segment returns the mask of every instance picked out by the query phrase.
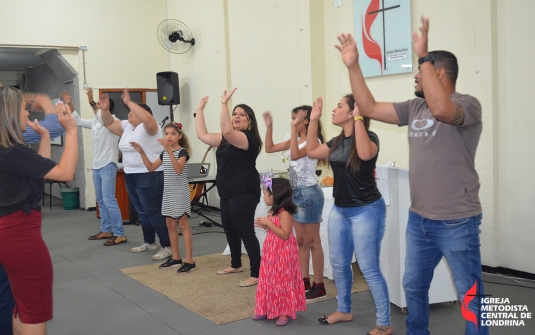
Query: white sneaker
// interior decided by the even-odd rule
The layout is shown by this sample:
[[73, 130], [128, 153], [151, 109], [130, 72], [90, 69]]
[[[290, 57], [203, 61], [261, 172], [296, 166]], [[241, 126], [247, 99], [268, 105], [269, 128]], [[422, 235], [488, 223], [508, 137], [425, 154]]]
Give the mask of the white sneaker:
[[139, 252], [154, 251], [158, 249], [158, 248], [156, 244], [152, 244], [144, 243], [140, 246], [131, 248], [130, 251], [135, 253]]
[[162, 247], [156, 254], [151, 257], [152, 260], [160, 260], [168, 258], [172, 256], [172, 251], [170, 247], [166, 247], [164, 248]]

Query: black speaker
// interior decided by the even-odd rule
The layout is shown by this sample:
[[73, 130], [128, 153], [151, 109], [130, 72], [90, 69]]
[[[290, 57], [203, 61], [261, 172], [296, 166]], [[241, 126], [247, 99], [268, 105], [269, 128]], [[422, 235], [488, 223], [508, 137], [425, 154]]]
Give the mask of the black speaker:
[[158, 101], [159, 105], [175, 105], [180, 104], [179, 81], [177, 72], [158, 72], [157, 75], [157, 85]]

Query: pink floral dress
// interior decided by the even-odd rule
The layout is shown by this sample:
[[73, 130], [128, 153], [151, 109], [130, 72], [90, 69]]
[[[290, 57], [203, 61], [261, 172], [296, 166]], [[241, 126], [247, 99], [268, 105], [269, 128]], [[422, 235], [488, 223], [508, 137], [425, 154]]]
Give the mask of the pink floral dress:
[[[256, 293], [255, 315], [267, 315], [267, 319], [273, 319], [283, 315], [287, 315], [296, 320], [296, 311], [306, 311], [306, 303], [304, 289], [304, 285], [301, 274], [297, 241], [293, 232], [287, 240], [282, 239], [276, 235], [270, 230], [268, 230], [263, 246], [259, 276], [259, 280]], [[279, 215], [285, 209], [281, 209], [277, 215], [269, 218], [278, 227], [280, 227], [280, 222]]]

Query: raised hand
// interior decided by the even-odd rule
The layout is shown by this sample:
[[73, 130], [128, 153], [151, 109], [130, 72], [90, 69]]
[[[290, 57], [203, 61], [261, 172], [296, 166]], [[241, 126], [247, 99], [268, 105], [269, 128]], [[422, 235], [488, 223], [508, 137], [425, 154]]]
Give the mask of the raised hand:
[[93, 91], [91, 87], [89, 87], [88, 89], [87, 87], [86, 93], [88, 97], [89, 102], [90, 102], [94, 101], [93, 96]]
[[127, 88], [125, 88], [121, 96], [122, 99], [124, 104], [127, 105], [128, 105], [129, 102], [131, 102], [131, 100], [129, 92]]
[[170, 153], [172, 152], [172, 149], [170, 143], [166, 141], [166, 140], [162, 138], [158, 138], [158, 140], [159, 144], [163, 146], [166, 151]]
[[413, 45], [415, 52], [419, 58], [426, 56], [429, 52], [428, 51], [428, 40], [429, 22], [429, 18], [425, 18], [422, 14], [421, 18], [422, 26], [419, 28], [421, 33], [419, 37], [417, 32], [412, 32], [413, 41]]
[[334, 45], [341, 53], [344, 64], [348, 67], [358, 63], [359, 56], [358, 51], [356, 47], [356, 43], [352, 35], [348, 33], [349, 34], [341, 34], [337, 37], [341, 45]]
[[206, 96], [202, 98], [197, 107], [198, 112], [200, 109], [200, 111], [204, 110], [205, 107], [208, 102], [208, 100], [209, 96]]
[[314, 101], [313, 106], [310, 117], [310, 120], [318, 120], [320, 119], [322, 114], [323, 102], [322, 97], [319, 97]]
[[101, 110], [109, 110], [109, 98], [108, 94], [104, 93], [99, 100], [99, 106]]
[[238, 88], [235, 88], [229, 93], [228, 94], [226, 89], [224, 92], [222, 98], [222, 103], [227, 103], [229, 101], [236, 90]]
[[137, 151], [139, 153], [143, 152], [143, 148], [136, 142], [132, 142], [134, 141], [128, 143], [135, 149], [133, 150]]
[[42, 137], [46, 134], [50, 133], [49, 132], [47, 129], [40, 125], [37, 119], [33, 121], [35, 122], [28, 121], [27, 126], [29, 126], [31, 128]]
[[352, 112], [352, 117], [362, 116], [361, 115], [361, 114], [359, 109], [357, 105], [357, 103], [355, 103], [354, 106], [354, 108]]
[[66, 104], [61, 101], [57, 101], [59, 102], [56, 104], [55, 111], [57, 116], [60, 123], [66, 131], [72, 130], [76, 131], [77, 129], [77, 125], [75, 120], [72, 115], [72, 112]]
[[267, 127], [271, 127], [273, 123], [272, 119], [272, 115], [271, 115], [270, 111], [267, 111], [262, 114], [264, 121]]
[[69, 93], [65, 90], [64, 90], [60, 93], [60, 97], [64, 103], [68, 105], [72, 103], [72, 99]]
[[306, 116], [306, 111], [302, 110], [298, 110], [296, 114], [294, 119], [292, 120], [291, 125], [292, 127], [296, 127], [305, 120]]
[[25, 94], [25, 98], [26, 102], [30, 102], [33, 103], [32, 111], [38, 111], [42, 110], [46, 113], [51, 112], [51, 114], [54, 110], [54, 107], [48, 95], [39, 93], [27, 93], [29, 94]]

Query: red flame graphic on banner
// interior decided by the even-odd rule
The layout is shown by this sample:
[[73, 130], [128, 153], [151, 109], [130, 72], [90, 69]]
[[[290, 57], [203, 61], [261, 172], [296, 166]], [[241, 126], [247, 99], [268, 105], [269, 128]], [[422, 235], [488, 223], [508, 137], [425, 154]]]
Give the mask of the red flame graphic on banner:
[[476, 314], [469, 310], [469, 304], [475, 297], [477, 289], [477, 280], [476, 280], [473, 285], [465, 294], [462, 304], [461, 303], [462, 314], [465, 319], [465, 320], [470, 321], [474, 323], [476, 327], [476, 331], [478, 329], [478, 325], [477, 318]]
[[372, 0], [369, 5], [364, 17], [362, 20], [362, 35], [363, 47], [365, 52], [368, 57], [372, 59], [376, 59], [380, 64], [381, 74], [383, 73], [383, 60], [381, 48], [379, 44], [371, 37], [370, 31], [371, 27], [377, 16], [378, 12], [371, 14], [367, 14], [370, 12], [379, 10], [379, 0]]

